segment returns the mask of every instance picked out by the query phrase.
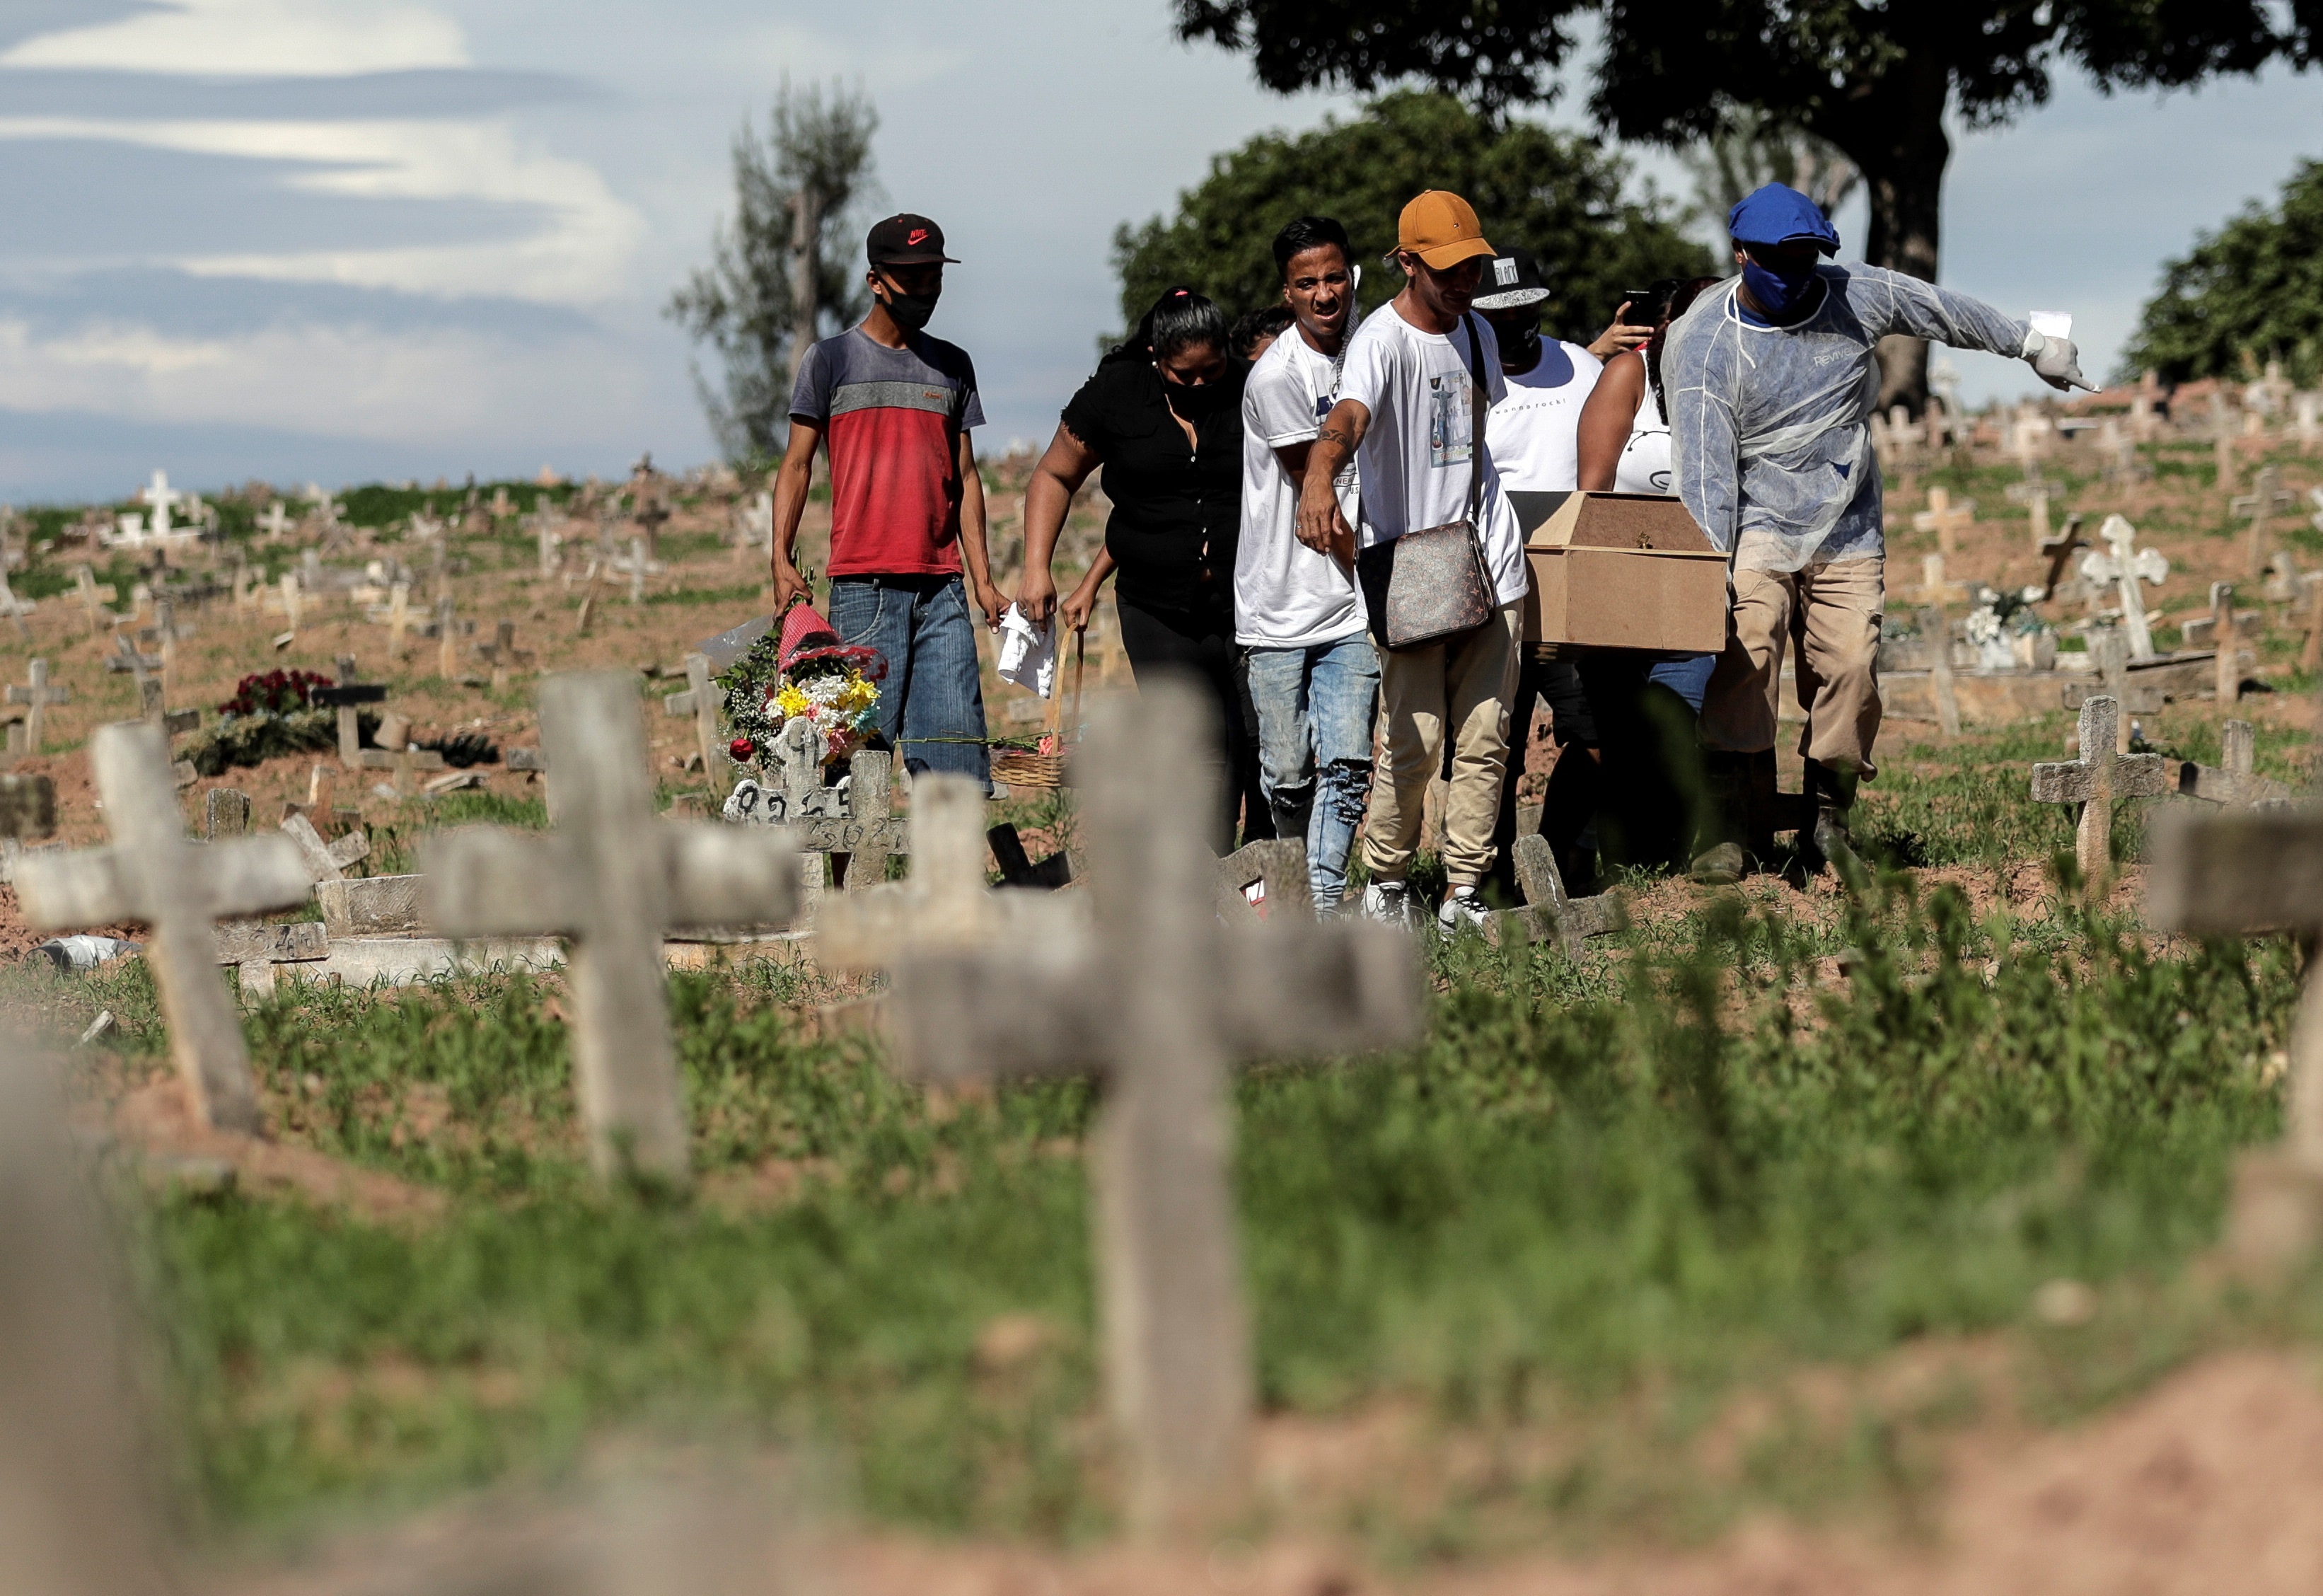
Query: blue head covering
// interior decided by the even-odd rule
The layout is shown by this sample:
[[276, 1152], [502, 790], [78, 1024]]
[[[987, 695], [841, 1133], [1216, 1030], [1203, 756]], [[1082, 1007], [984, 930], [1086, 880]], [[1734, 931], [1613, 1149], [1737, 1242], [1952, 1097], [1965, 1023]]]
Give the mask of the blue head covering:
[[1741, 199], [1730, 211], [1729, 232], [1735, 243], [1773, 245], [1801, 240], [1813, 241], [1825, 256], [1836, 254], [1840, 237], [1822, 210], [1805, 195], [1783, 184], [1768, 183]]

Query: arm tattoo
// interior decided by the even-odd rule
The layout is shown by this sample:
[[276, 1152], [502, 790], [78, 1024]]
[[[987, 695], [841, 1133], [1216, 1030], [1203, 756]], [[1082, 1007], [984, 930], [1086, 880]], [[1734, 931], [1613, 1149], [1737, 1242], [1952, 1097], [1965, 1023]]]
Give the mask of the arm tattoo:
[[1325, 427], [1318, 433], [1317, 443], [1336, 443], [1345, 446], [1350, 443], [1347, 435], [1336, 427]]

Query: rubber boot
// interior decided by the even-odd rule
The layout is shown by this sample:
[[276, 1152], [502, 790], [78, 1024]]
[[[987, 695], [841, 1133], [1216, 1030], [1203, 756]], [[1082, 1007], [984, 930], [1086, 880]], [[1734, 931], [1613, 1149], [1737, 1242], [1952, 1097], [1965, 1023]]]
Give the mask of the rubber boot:
[[1746, 849], [1750, 858], [1763, 867], [1774, 857], [1775, 835], [1777, 829], [1778, 779], [1776, 750], [1770, 749], [1748, 755]]
[[1808, 868], [1818, 873], [1825, 865], [1836, 868], [1842, 876], [1852, 875], [1862, 867], [1852, 848], [1849, 830], [1849, 814], [1856, 797], [1859, 773], [1851, 766], [1841, 767], [1809, 760], [1806, 766], [1806, 778], [1814, 806], [1811, 839], [1813, 856]]
[[1696, 848], [1688, 875], [1694, 884], [1707, 885], [1732, 885], [1739, 883], [1747, 868], [1743, 845], [1747, 815], [1749, 756], [1721, 751], [1703, 752], [1704, 812], [1697, 831]]

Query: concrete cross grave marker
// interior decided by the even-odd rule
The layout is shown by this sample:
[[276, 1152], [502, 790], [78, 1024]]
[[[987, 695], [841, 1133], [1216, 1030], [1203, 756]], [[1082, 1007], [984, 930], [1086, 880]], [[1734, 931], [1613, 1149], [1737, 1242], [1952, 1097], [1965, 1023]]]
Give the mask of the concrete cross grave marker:
[[2296, 797], [2292, 789], [2284, 784], [2254, 774], [2254, 729], [2251, 722], [2237, 720], [2224, 722], [2220, 766], [2208, 767], [2190, 760], [2181, 763], [2178, 790], [2181, 795], [2201, 799], [2232, 809], [2289, 803]]
[[602, 672], [552, 676], [540, 688], [541, 739], [552, 757], [548, 797], [553, 829], [545, 835], [490, 827], [442, 832], [422, 843], [424, 915], [438, 933], [450, 936], [561, 935], [574, 939], [570, 980], [576, 1013], [573, 1048], [581, 1105], [596, 1168], [609, 1176], [629, 1167], [658, 1179], [682, 1181], [688, 1172], [687, 1133], [662, 979], [661, 937], [672, 927], [786, 922], [798, 904], [798, 869], [788, 838], [777, 832], [706, 823], [661, 821], [655, 815], [650, 757], [633, 676]]
[[[2146, 876], [2148, 921], [2160, 930], [2200, 936], [2245, 936], [2287, 931], [2310, 941], [2323, 932], [2323, 810], [2307, 805], [2198, 814], [2183, 809], [2153, 817]], [[2323, 1236], [2323, 964], [2309, 958], [2290, 1047], [2289, 1092], [2284, 1138], [2279, 1148], [2245, 1154], [2236, 1169], [2227, 1241], [2229, 1250], [2254, 1261], [2280, 1263], [2313, 1252]]]
[[684, 661], [689, 688], [663, 697], [664, 713], [678, 716], [691, 715], [694, 720], [698, 750], [706, 777], [721, 800], [734, 785], [734, 766], [729, 752], [721, 713], [724, 696], [712, 679], [710, 661], [706, 656], [697, 651], [687, 653]]
[[2117, 754], [2119, 704], [2111, 696], [2097, 695], [2085, 699], [2079, 714], [2080, 753], [2074, 762], [2035, 764], [2032, 772], [2031, 796], [2035, 803], [2080, 804], [2076, 833], [2076, 858], [2084, 880], [2099, 891], [2111, 870], [2110, 842], [2114, 804], [2121, 799], [2160, 796], [2168, 791], [2161, 756]]
[[360, 704], [384, 702], [388, 692], [384, 683], [363, 683], [356, 681], [356, 662], [353, 656], [340, 655], [335, 661], [337, 681], [331, 686], [310, 690], [309, 702], [316, 706], [335, 709], [338, 758], [344, 766], [354, 767], [362, 764]]
[[1946, 555], [1956, 553], [1958, 535], [1974, 524], [1976, 505], [1973, 500], [1963, 500], [1959, 506], [1952, 505], [1949, 490], [1942, 486], [1933, 486], [1928, 490], [1929, 508], [1914, 515], [1913, 524], [1915, 530], [1924, 532], [1933, 530], [1938, 534], [1940, 550]]
[[89, 624], [91, 636], [100, 635], [113, 619], [106, 606], [115, 600], [117, 593], [114, 584], [96, 582], [89, 566], [81, 565], [75, 568], [74, 576], [76, 589]]
[[2215, 650], [2214, 694], [2221, 709], [2230, 709], [2239, 701], [2242, 656], [2237, 631], [2237, 619], [2234, 607], [2235, 588], [2231, 583], [2213, 582], [2210, 589], [2212, 623], [2209, 628], [2209, 639]]
[[518, 649], [515, 645], [516, 625], [512, 619], [503, 619], [496, 623], [492, 640], [475, 644], [475, 653], [491, 668], [491, 685], [494, 691], [505, 691], [513, 670], [531, 668], [535, 661], [534, 652]]
[[2127, 638], [2131, 661], [2144, 664], [2155, 658], [2141, 582], [2161, 583], [2169, 575], [2169, 563], [2156, 549], [2136, 549], [2137, 530], [2124, 516], [2109, 515], [2098, 534], [2107, 549], [2089, 553], [2080, 565], [2083, 578], [2094, 583], [2115, 583], [2122, 609], [2122, 628]]
[[1918, 628], [1926, 646], [1932, 686], [1940, 729], [1945, 736], [1959, 736], [1961, 729], [1953, 655], [1951, 625], [1944, 610], [1940, 604], [1922, 610]]
[[435, 628], [438, 644], [438, 674], [447, 683], [455, 681], [458, 675], [458, 628], [452, 595], [441, 589], [436, 601]]
[[[1004, 947], [906, 951], [895, 960], [889, 1005], [898, 1063], [931, 1080], [1089, 1074], [1104, 1078], [1105, 1101], [1090, 1155], [1105, 1371], [1113, 1417], [1125, 1445], [1131, 1523], [1146, 1534], [1189, 1524], [1230, 1503], [1244, 1465], [1253, 1386], [1228, 1179], [1227, 1069], [1233, 1061], [1402, 1045], [1418, 1034], [1419, 983], [1411, 938], [1397, 928], [1351, 920], [1321, 925], [1288, 915], [1260, 924], [1224, 925], [1217, 920], [1204, 818], [1216, 811], [1201, 759], [1207, 708], [1188, 690], [1163, 684], [1097, 707], [1083, 750], [1080, 821], [1088, 842], [1091, 931], [1022, 937]], [[1066, 912], [1069, 898], [1033, 896], [1035, 911]]]
[[344, 880], [347, 867], [369, 856], [369, 842], [364, 831], [353, 830], [326, 844], [305, 813], [291, 813], [281, 821], [280, 829], [297, 846], [312, 883]]
[[64, 685], [50, 685], [48, 661], [36, 657], [29, 662], [27, 684], [8, 683], [5, 693], [7, 703], [26, 705], [25, 724], [26, 752], [38, 757], [43, 750], [45, 736], [45, 716], [48, 706], [69, 703], [71, 692]]
[[1058, 900], [1048, 894], [991, 889], [986, 877], [985, 798], [978, 784], [967, 778], [930, 774], [914, 783], [913, 824], [917, 843], [908, 877], [832, 900], [818, 912], [813, 927], [816, 963], [829, 969], [888, 969], [910, 953], [939, 950], [969, 952], [1003, 943], [1015, 945], [1086, 928], [1085, 903]]
[[2293, 512], [2300, 502], [2295, 495], [2282, 488], [2279, 470], [2270, 463], [2257, 472], [2252, 493], [2233, 497], [2230, 506], [2232, 514], [2249, 518], [2248, 576], [2254, 581], [2263, 576], [2272, 549], [2268, 533], [2270, 518]]
[[1510, 848], [1511, 867], [1526, 906], [1493, 914], [1488, 924], [1488, 934], [1497, 945], [1505, 946], [1519, 937], [1529, 941], [1556, 941], [1570, 958], [1579, 955], [1587, 938], [1629, 929], [1630, 922], [1624, 899], [1616, 892], [1576, 899], [1569, 898], [1550, 842], [1535, 831], [1518, 835]]
[[158, 469], [153, 472], [151, 483], [139, 495], [150, 509], [150, 534], [157, 539], [168, 537], [170, 531], [170, 511], [183, 496], [170, 488], [165, 471]]
[[36, 931], [57, 931], [129, 921], [151, 927], [148, 949], [175, 1062], [197, 1118], [205, 1124], [255, 1134], [262, 1127], [259, 1105], [239, 1021], [216, 972], [213, 922], [298, 906], [309, 895], [308, 878], [296, 847], [288, 838], [257, 838], [197, 848], [184, 837], [165, 735], [158, 728], [128, 722], [98, 728], [90, 757], [114, 840], [106, 848], [67, 854], [26, 856], [16, 867], [16, 889], [26, 920]]
[[2041, 550], [2050, 539], [2050, 503], [2052, 490], [2036, 463], [2027, 466], [2025, 480], [2006, 489], [2006, 497], [2013, 502], [2026, 504], [2028, 508], [2031, 542], [2036, 551]]
[[279, 542], [290, 529], [293, 524], [282, 501], [273, 500], [266, 515], [257, 518], [257, 526], [263, 530], [269, 542]]
[[910, 851], [906, 822], [891, 813], [891, 756], [884, 751], [862, 748], [851, 757], [846, 792], [823, 784], [816, 735], [803, 717], [787, 720], [776, 738], [776, 786], [747, 781], [737, 785], [722, 808], [723, 818], [735, 824], [786, 827], [804, 861], [808, 910], [814, 909], [829, 875], [828, 857], [845, 854], [844, 885], [850, 892], [883, 883], [889, 856]]

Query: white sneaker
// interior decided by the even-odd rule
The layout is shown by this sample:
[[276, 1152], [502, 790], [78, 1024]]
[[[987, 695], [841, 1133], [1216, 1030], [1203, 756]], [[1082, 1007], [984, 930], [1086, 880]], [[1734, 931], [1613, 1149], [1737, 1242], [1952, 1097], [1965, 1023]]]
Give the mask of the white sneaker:
[[1365, 885], [1360, 910], [1364, 918], [1408, 927], [1413, 923], [1408, 885], [1401, 882], [1375, 882]]
[[1487, 923], [1490, 911], [1473, 886], [1456, 886], [1448, 892], [1440, 907], [1437, 918], [1437, 928], [1446, 938], [1455, 935], [1464, 927], [1482, 931]]

